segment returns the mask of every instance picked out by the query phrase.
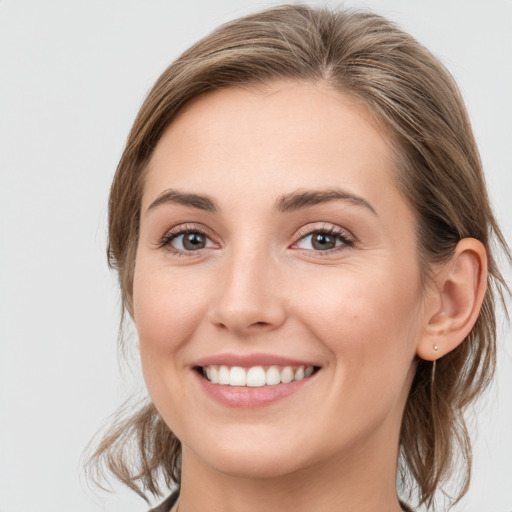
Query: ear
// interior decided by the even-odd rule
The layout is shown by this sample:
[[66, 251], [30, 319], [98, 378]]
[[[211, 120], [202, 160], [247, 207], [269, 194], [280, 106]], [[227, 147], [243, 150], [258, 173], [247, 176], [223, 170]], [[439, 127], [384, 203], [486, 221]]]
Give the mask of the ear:
[[427, 294], [425, 301], [425, 319], [423, 334], [418, 342], [417, 354], [421, 359], [433, 361], [443, 356], [458, 346], [467, 337], [477, 320], [487, 287], [487, 254], [484, 246], [480, 241], [470, 238], [465, 238], [459, 242], [452, 257], [438, 268], [432, 284], [432, 289]]

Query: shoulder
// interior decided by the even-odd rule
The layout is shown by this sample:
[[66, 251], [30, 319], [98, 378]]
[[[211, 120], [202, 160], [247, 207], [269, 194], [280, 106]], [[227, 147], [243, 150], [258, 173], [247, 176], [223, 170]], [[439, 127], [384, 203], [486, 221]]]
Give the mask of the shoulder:
[[414, 512], [412, 508], [411, 508], [405, 503], [401, 501], [400, 500], [400, 505], [403, 511], [406, 512]]
[[179, 495], [179, 491], [177, 490], [174, 492], [166, 499], [159, 505], [149, 510], [148, 512], [169, 512], [170, 510], [177, 500]]

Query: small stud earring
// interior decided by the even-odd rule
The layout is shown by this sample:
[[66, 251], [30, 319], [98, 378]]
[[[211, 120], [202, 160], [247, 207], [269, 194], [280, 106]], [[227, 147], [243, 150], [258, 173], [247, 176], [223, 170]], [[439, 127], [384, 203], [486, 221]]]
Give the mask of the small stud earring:
[[434, 351], [438, 351], [438, 346], [437, 345], [433, 345], [433, 347]]

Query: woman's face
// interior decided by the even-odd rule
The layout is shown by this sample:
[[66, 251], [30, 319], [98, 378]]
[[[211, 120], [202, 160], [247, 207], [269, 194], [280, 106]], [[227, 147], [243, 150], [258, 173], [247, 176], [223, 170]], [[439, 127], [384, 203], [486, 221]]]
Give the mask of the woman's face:
[[134, 317], [139, 337], [143, 370], [150, 395], [163, 419], [182, 442], [184, 459], [224, 473], [249, 476], [277, 476], [312, 467], [380, 456], [395, 463], [401, 416], [412, 377], [416, 347], [421, 337], [424, 313], [413, 214], [392, 180], [395, 171], [388, 140], [360, 103], [325, 86], [283, 82], [261, 90], [223, 89], [201, 96], [188, 106], [164, 133], [152, 157], [145, 182], [134, 281]]

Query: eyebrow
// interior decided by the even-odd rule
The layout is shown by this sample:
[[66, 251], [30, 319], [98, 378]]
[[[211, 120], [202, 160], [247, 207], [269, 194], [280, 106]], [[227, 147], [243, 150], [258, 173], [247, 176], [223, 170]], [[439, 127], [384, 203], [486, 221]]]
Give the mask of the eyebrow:
[[[348, 201], [358, 206], [364, 207], [371, 211], [373, 214], [378, 215], [370, 203], [363, 198], [342, 189], [335, 189], [298, 191], [280, 196], [275, 202], [274, 209], [283, 213], [291, 212], [311, 207], [320, 204], [336, 200]], [[205, 195], [181, 192], [174, 189], [170, 189], [163, 192], [148, 208], [147, 212], [163, 204], [179, 204], [190, 207], [214, 213], [218, 213], [221, 210], [213, 199]]]
[[303, 191], [299, 191], [279, 197], [275, 204], [275, 210], [282, 212], [291, 212], [310, 207], [316, 205], [336, 200], [348, 201], [356, 205], [366, 208], [376, 215], [377, 213], [370, 203], [363, 198], [342, 189], [335, 188], [335, 189]]
[[173, 189], [170, 189], [165, 191], [148, 207], [147, 212], [163, 204], [179, 204], [190, 207], [210, 212], [218, 212], [219, 209], [214, 200], [207, 196], [190, 193], [181, 192]]

